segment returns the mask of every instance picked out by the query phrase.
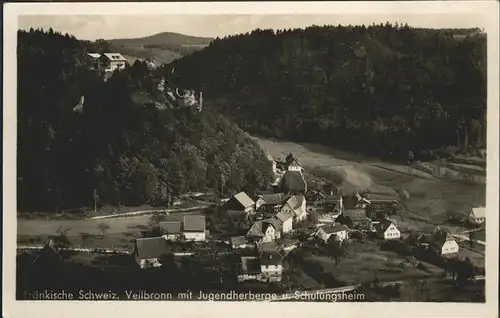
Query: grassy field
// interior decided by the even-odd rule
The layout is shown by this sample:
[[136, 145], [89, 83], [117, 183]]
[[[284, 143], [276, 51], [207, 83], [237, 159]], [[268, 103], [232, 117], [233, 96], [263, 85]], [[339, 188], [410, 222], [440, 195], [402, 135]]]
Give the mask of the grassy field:
[[[404, 165], [392, 163], [388, 163], [378, 159], [321, 146], [304, 143], [297, 143], [286, 141], [280, 141], [253, 137], [263, 150], [277, 159], [281, 159], [289, 153], [293, 153], [308, 172], [314, 175], [327, 178], [335, 182], [340, 189], [346, 191], [357, 189], [380, 193], [395, 193], [404, 190], [409, 194], [409, 199], [405, 200], [406, 210], [402, 215], [402, 221], [408, 227], [422, 228], [426, 231], [431, 230], [438, 224], [443, 225], [447, 223], [449, 214], [465, 215], [471, 207], [484, 205], [486, 188], [484, 183], [469, 184], [453, 178], [449, 179], [438, 177], [417, 169], [409, 169]], [[481, 164], [478, 163], [478, 171]]]
[[[61, 227], [68, 229], [67, 235], [73, 247], [104, 248], [131, 248], [133, 239], [139, 236], [141, 232], [148, 229], [149, 215], [140, 215], [99, 220], [87, 219], [55, 219], [42, 219], [38, 218], [32, 219], [27, 219], [19, 218], [17, 224], [17, 240], [18, 244], [32, 244], [39, 245], [45, 243], [50, 236], [56, 235], [57, 230]], [[98, 227], [99, 223], [109, 224], [109, 228], [105, 233], [103, 238]], [[179, 215], [198, 213], [198, 212], [179, 213]]]
[[398, 268], [398, 266], [404, 259], [392, 252], [378, 250], [378, 248], [374, 242], [366, 242], [364, 243], [352, 243], [347, 246], [347, 254], [342, 257], [336, 266], [335, 260], [323, 255], [313, 254], [307, 257], [305, 261], [314, 262], [319, 262], [325, 272], [330, 272], [336, 279], [349, 284], [359, 284], [372, 281], [375, 279], [382, 281], [391, 281], [412, 278], [424, 278], [433, 276], [443, 273], [442, 269], [430, 264], [424, 263], [428, 271], [422, 271], [414, 266], [408, 265], [403, 268]]

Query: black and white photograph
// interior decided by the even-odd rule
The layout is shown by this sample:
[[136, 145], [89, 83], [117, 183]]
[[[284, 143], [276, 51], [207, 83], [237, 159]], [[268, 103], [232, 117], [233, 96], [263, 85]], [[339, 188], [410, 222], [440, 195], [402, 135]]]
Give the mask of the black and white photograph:
[[[4, 185], [11, 189], [4, 202], [4, 248], [9, 240], [9, 261], [13, 301], [154, 302], [261, 302], [286, 307], [291, 303], [342, 304], [399, 303], [443, 303], [494, 305], [498, 300], [498, 187], [498, 156], [498, 12], [447, 12], [387, 13], [382, 10], [348, 11], [287, 11], [284, 1], [276, 11], [223, 11], [224, 3], [214, 4], [209, 14], [184, 12], [178, 4], [175, 10], [149, 3], [150, 13], [139, 11], [143, 3], [115, 5], [134, 8], [118, 14], [96, 3], [71, 11], [72, 5], [45, 4], [24, 14], [19, 6], [4, 42], [4, 70], [13, 72], [3, 86], [13, 102], [4, 102]], [[184, 4], [186, 9], [208, 4]]]

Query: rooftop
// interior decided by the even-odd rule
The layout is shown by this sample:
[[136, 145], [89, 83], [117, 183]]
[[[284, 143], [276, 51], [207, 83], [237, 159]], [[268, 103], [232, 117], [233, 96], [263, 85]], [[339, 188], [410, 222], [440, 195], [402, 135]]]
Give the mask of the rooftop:
[[124, 57], [119, 53], [104, 53], [103, 55], [107, 57], [109, 60], [114, 61], [126, 61], [126, 58]]
[[264, 201], [264, 205], [276, 205], [284, 203], [290, 196], [282, 193], [275, 193], [273, 194], [267, 194], [259, 195], [258, 197], [262, 199]]
[[286, 192], [300, 192], [305, 193], [307, 188], [307, 184], [306, 183], [301, 172], [297, 171], [286, 171], [282, 178], [282, 186]]
[[247, 208], [252, 206], [256, 203], [244, 192], [237, 193], [239, 194], [234, 195], [234, 197], [243, 207]]
[[182, 231], [182, 222], [180, 221], [166, 221], [158, 223], [160, 227], [165, 233], [166, 234], [180, 234]]
[[203, 232], [206, 230], [205, 217], [204, 215], [185, 215], [184, 218], [184, 226], [183, 228], [185, 232]]
[[473, 208], [472, 211], [475, 217], [480, 218], [485, 218], [486, 212], [486, 208], [484, 207], [475, 207], [477, 208]]
[[141, 259], [159, 258], [161, 256], [168, 253], [168, 246], [166, 240], [162, 237], [156, 237], [152, 238], [140, 238], [136, 239], [136, 244], [138, 256]]
[[260, 255], [260, 264], [264, 266], [275, 265], [280, 265], [282, 260], [281, 256], [276, 252], [262, 252]]
[[325, 233], [329, 234], [334, 233], [335, 233], [349, 229], [346, 226], [338, 223], [334, 224], [336, 225], [328, 225], [321, 227]]

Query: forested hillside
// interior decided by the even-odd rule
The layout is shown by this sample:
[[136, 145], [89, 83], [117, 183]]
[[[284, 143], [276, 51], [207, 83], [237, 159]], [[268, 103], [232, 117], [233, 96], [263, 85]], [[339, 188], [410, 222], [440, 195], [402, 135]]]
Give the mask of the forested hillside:
[[252, 141], [234, 124], [211, 110], [199, 112], [186, 108], [159, 109], [152, 103], [139, 103], [134, 96], [154, 91], [155, 81], [144, 64], [139, 63], [115, 75], [105, 82], [99, 74], [89, 70], [82, 62], [85, 52], [93, 48], [69, 35], [34, 30], [18, 32], [18, 139], [17, 164], [18, 184], [17, 200], [19, 210], [56, 211], [65, 208], [74, 208], [93, 205], [95, 195], [99, 204], [119, 205], [164, 204], [169, 197], [182, 192], [212, 188], [231, 190], [256, 190], [266, 187], [272, 176], [271, 166], [258, 146]]
[[486, 131], [486, 35], [477, 30], [448, 30], [416, 29], [406, 26], [385, 24], [368, 27], [330, 26], [291, 30], [256, 30], [250, 33], [215, 40], [205, 49], [174, 62], [159, 71], [166, 74], [174, 67], [183, 85], [203, 90], [207, 97], [205, 105], [235, 119], [241, 127], [251, 132], [281, 138], [315, 142], [385, 157], [405, 159], [410, 150], [421, 158], [434, 157], [435, 151], [447, 149], [447, 153], [472, 152], [485, 147]]

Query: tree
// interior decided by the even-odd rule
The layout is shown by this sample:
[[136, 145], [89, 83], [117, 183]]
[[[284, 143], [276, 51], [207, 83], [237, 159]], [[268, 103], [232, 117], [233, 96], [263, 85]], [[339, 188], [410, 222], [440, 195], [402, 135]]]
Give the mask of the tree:
[[61, 225], [56, 230], [56, 234], [53, 238], [55, 245], [60, 248], [66, 248], [70, 246], [71, 244], [67, 235], [70, 229], [66, 227]]
[[102, 222], [101, 222], [97, 224], [97, 228], [98, 230], [101, 234], [101, 239], [103, 239], [105, 234], [110, 228], [109, 224]]
[[342, 243], [337, 239], [336, 235], [332, 235], [329, 239], [326, 246], [328, 254], [330, 258], [335, 259], [335, 264], [337, 267], [340, 258], [345, 254], [345, 249]]

